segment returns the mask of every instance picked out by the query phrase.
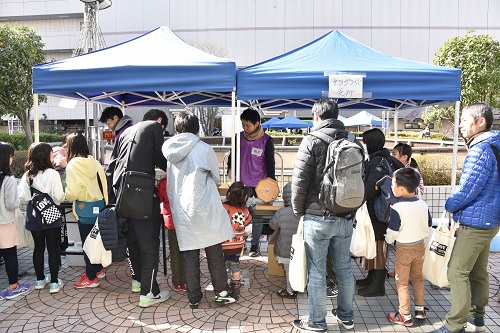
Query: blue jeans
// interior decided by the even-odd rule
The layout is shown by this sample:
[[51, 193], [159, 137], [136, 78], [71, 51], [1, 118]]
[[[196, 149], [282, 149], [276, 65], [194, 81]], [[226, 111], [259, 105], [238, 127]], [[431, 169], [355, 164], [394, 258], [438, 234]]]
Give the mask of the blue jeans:
[[309, 320], [318, 327], [327, 329], [326, 318], [326, 260], [329, 248], [330, 249], [332, 258], [333, 269], [336, 276], [339, 290], [337, 302], [337, 314], [338, 318], [344, 321], [349, 321], [354, 319], [353, 307], [355, 284], [351, 263], [350, 245], [353, 229], [352, 220], [348, 220], [340, 217], [331, 217], [325, 218], [322, 216], [307, 214], [304, 217], [304, 236], [307, 260], [308, 278], [308, 283], [307, 288], [308, 292]]
[[260, 218], [253, 218], [252, 225], [252, 236], [251, 245], [260, 245], [260, 239], [262, 235], [263, 227], [264, 220]]

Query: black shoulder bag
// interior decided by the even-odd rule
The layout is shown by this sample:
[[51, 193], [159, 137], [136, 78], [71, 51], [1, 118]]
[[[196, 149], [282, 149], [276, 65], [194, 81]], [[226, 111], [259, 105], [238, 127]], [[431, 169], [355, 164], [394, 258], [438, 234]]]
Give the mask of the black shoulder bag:
[[130, 160], [130, 153], [138, 131], [138, 127], [137, 127], [126, 154], [127, 162], [124, 173], [121, 179], [120, 186], [117, 193], [116, 211], [120, 217], [138, 220], [150, 220], [152, 215], [153, 200], [155, 189], [155, 178], [154, 176], [144, 172], [134, 171], [127, 171]]

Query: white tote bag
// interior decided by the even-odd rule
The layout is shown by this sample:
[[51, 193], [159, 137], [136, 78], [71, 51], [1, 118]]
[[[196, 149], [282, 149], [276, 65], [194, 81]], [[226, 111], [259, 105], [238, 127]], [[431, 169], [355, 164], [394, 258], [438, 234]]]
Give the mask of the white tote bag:
[[290, 282], [290, 284], [294, 291], [304, 292], [307, 284], [307, 267], [305, 245], [303, 233], [303, 217], [301, 217], [300, 221], [298, 226], [297, 233], [292, 236], [292, 241], [290, 255], [290, 261], [289, 274], [288, 278]]
[[25, 248], [34, 249], [34, 240], [32, 235], [30, 231], [28, 231], [25, 227], [25, 221], [26, 219], [22, 212], [18, 207], [15, 211], [15, 215], [17, 228], [18, 232], [18, 239], [19, 243], [17, 247], [20, 248]]
[[84, 242], [83, 249], [92, 264], [101, 264], [104, 268], [110, 265], [112, 261], [112, 251], [105, 249], [102, 240], [97, 220], [94, 225], [94, 226]]
[[455, 223], [452, 221], [450, 230], [445, 223], [440, 224], [436, 229], [430, 228], [430, 236], [426, 245], [423, 269], [423, 278], [435, 285], [439, 287], [444, 287], [449, 285], [447, 275], [448, 265], [454, 245], [456, 237], [454, 236], [455, 228]]
[[376, 255], [376, 245], [374, 232], [370, 217], [368, 211], [367, 207], [366, 202], [357, 210], [355, 217], [355, 226], [353, 230], [353, 233], [350, 246], [350, 251], [354, 257], [364, 257], [368, 259], [373, 259]]

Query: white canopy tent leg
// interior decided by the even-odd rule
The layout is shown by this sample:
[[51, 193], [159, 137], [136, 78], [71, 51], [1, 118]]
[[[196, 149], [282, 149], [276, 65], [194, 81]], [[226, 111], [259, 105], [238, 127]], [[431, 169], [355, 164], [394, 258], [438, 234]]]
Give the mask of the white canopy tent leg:
[[33, 94], [34, 112], [34, 142], [38, 143], [39, 141], [40, 143], [39, 136], [39, 125], [38, 106], [38, 94]]
[[236, 136], [235, 132], [236, 128], [235, 120], [236, 118], [236, 93], [233, 89], [232, 95], [231, 114], [232, 116], [231, 121], [232, 119], [231, 125], [232, 123], [231, 130], [232, 139], [231, 142], [231, 176], [230, 174], [231, 180], [235, 180], [235, 173], [236, 157], [235, 155], [236, 143], [234, 139]]
[[398, 142], [398, 115], [399, 111], [397, 110], [395, 110], [394, 113], [393, 122], [394, 120], [394, 136], [395, 140], [394, 143], [397, 144]]
[[452, 157], [452, 169], [451, 182], [452, 192], [454, 192], [456, 185], [457, 162], [458, 158], [458, 138], [459, 132], [460, 110], [460, 101], [456, 101], [455, 107], [454, 128], [453, 154]]
[[[239, 99], [237, 102], [237, 113], [238, 117], [233, 118], [234, 122], [235, 129], [236, 127], [236, 122], [240, 120], [239, 117], [241, 113], [241, 102]], [[236, 154], [236, 168], [231, 168], [240, 171], [241, 156], [240, 157], [241, 151], [241, 149], [238, 149], [238, 154]], [[240, 148], [241, 135], [234, 133], [233, 135], [236, 135], [236, 140], [232, 140], [232, 142], [235, 141], [234, 145], [237, 145], [233, 147], [236, 149], [236, 147]], [[240, 173], [242, 172], [239, 172], [235, 174], [235, 178], [232, 178], [234, 183], [235, 180], [236, 181], [240, 181]]]

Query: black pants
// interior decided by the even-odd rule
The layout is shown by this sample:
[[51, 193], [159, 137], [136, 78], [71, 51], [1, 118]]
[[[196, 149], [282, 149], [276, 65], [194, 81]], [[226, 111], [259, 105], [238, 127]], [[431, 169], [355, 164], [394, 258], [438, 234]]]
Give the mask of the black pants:
[[9, 285], [17, 284], [18, 280], [18, 268], [17, 247], [15, 246], [10, 248], [4, 249], [0, 249], [0, 256], [3, 256], [5, 263], [5, 269], [8, 277], [9, 283]]
[[159, 200], [156, 196], [153, 200], [152, 218], [149, 220], [129, 220], [128, 237], [128, 242], [129, 256], [134, 273], [134, 279], [141, 282], [141, 295], [146, 295], [151, 292], [155, 297], [160, 291], [156, 278], [158, 270], [159, 260], [160, 232], [160, 228], [162, 221], [160, 210], [160, 204]]
[[[101, 264], [92, 264], [89, 259], [86, 253], [84, 251], [84, 258], [86, 265], [85, 273], [89, 280], [93, 280], [95, 279], [98, 272], [103, 268]], [[94, 225], [95, 224], [84, 224], [79, 222], [78, 225], [79, 230], [82, 243], [83, 244], [90, 233]]]
[[[184, 262], [184, 269], [186, 273], [186, 282], [188, 298], [190, 303], [196, 303], [200, 301], [203, 296], [201, 289], [200, 272], [200, 249], [194, 250], [182, 251]], [[229, 289], [227, 282], [227, 275], [225, 265], [224, 257], [221, 244], [217, 244], [204, 249], [207, 257], [207, 261], [213, 287], [216, 294]]]
[[35, 247], [33, 253], [33, 262], [37, 280], [45, 280], [44, 265], [44, 257], [45, 249], [47, 247], [49, 268], [51, 276], [51, 283], [57, 283], [60, 263], [60, 234], [61, 228], [59, 227], [36, 231], [31, 231], [34, 241]]

